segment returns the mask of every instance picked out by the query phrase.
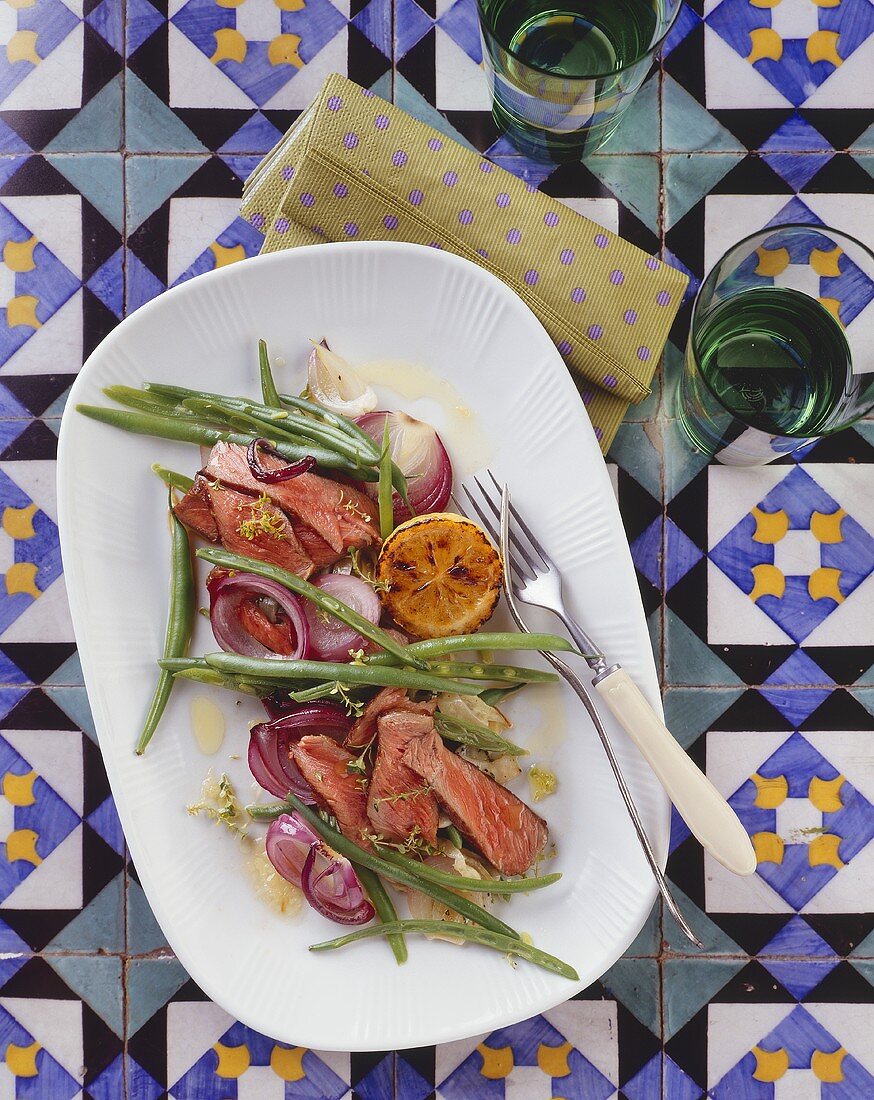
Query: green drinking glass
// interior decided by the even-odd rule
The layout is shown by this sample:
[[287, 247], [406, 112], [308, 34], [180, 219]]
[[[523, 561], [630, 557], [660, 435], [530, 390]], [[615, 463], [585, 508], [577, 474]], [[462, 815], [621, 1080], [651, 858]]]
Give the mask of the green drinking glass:
[[701, 285], [694, 303], [684, 369], [677, 392], [677, 417], [696, 448], [728, 465], [764, 464], [848, 426], [874, 407], [874, 252], [842, 232], [817, 224], [785, 224], [764, 230], [741, 241], [722, 257]]
[[680, 10], [682, 0], [478, 0], [483, 46], [484, 65], [490, 83], [495, 121], [517, 148], [534, 159], [557, 162], [573, 162], [596, 150], [614, 131], [621, 116], [648, 73], [656, 53]]

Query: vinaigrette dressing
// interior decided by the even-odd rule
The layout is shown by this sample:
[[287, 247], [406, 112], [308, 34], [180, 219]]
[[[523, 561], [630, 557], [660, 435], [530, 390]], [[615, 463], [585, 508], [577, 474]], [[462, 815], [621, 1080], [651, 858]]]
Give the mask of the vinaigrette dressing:
[[[428, 400], [439, 406], [444, 418], [441, 424], [435, 425], [450, 455], [456, 474], [462, 478], [488, 465], [494, 455], [494, 447], [484, 431], [475, 412], [464, 403], [455, 386], [423, 365], [402, 360], [373, 360], [355, 368], [360, 377], [372, 385], [384, 388], [409, 401]], [[429, 419], [423, 413], [421, 419]]]
[[206, 696], [197, 696], [190, 702], [190, 715], [192, 732], [199, 749], [205, 755], [214, 755], [222, 746], [225, 734], [225, 718], [223, 712], [213, 700]]

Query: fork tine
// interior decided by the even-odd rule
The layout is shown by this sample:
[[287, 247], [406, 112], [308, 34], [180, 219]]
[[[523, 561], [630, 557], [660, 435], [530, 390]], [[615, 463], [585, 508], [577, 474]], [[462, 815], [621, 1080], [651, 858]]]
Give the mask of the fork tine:
[[[461, 486], [471, 506], [475, 511], [496, 545], [500, 546], [500, 533], [495, 525], [484, 512], [466, 485]], [[531, 575], [524, 567], [523, 563], [511, 552], [509, 562], [510, 569], [518, 574], [525, 580], [529, 581], [533, 579]], [[473, 480], [482, 492], [482, 487], [474, 476]]]
[[[511, 527], [510, 534], [510, 541], [524, 558], [533, 574], [536, 575], [541, 568], [532, 558], [524, 544], [514, 532]], [[500, 505], [495, 502], [484, 487], [483, 487], [475, 476], [474, 479], [484, 499], [497, 519], [500, 519]], [[497, 485], [493, 476], [489, 470], [490, 476], [493, 482]], [[500, 487], [498, 487], [499, 494], [501, 492]]]
[[[508, 503], [510, 513], [529, 540], [532, 549], [540, 558], [545, 568], [549, 569], [553, 567], [553, 563], [544, 550], [541, 544], [527, 525], [513, 504], [511, 499]], [[502, 492], [502, 488], [495, 478], [491, 470], [487, 469], [487, 473], [499, 494]]]

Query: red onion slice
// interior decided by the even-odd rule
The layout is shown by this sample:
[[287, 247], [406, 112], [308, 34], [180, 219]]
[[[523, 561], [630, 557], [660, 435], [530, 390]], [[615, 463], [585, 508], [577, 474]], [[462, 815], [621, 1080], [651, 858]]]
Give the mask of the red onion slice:
[[277, 583], [251, 574], [226, 574], [216, 577], [210, 576], [208, 587], [210, 598], [210, 621], [217, 642], [223, 650], [244, 656], [257, 657], [276, 657], [278, 652], [269, 648], [247, 631], [241, 619], [241, 608], [244, 603], [266, 606], [281, 617], [281, 624], [288, 634], [288, 652], [281, 655], [296, 659], [306, 656], [309, 649], [309, 625], [299, 598]]
[[[351, 650], [356, 651], [365, 647], [365, 639], [353, 629], [333, 616], [327, 615], [310, 603], [304, 610], [308, 623], [310, 648], [321, 659], [331, 661], [347, 661]], [[372, 587], [358, 577], [341, 574], [328, 574], [315, 581], [316, 586], [351, 607], [369, 621], [377, 625], [381, 615], [381, 604], [378, 596]]]
[[329, 703], [318, 702], [302, 706], [274, 721], [255, 725], [250, 732], [248, 763], [253, 776], [264, 789], [278, 798], [285, 798], [289, 791], [311, 806], [315, 801], [311, 789], [297, 768], [290, 753], [290, 744], [309, 734], [325, 734], [342, 742], [352, 727], [352, 719], [346, 715], [342, 707]]
[[252, 441], [247, 448], [247, 459], [250, 470], [254, 478], [260, 482], [271, 484], [280, 483], [294, 478], [312, 469], [316, 464], [315, 457], [307, 456], [297, 462], [278, 468], [272, 468], [264, 466], [259, 457], [259, 450], [276, 457], [282, 458], [266, 439], [259, 438]]
[[[451, 496], [453, 472], [448, 454], [439, 436], [432, 426], [400, 412], [375, 411], [358, 418], [357, 423], [378, 445], [382, 445], [385, 421], [388, 417], [391, 456], [406, 477], [410, 504], [416, 515], [444, 510]], [[394, 518], [396, 524], [410, 518], [410, 511], [395, 492], [393, 496]], [[366, 482], [362, 488], [375, 500], [379, 488]]]
[[296, 813], [282, 815], [269, 826], [265, 842], [267, 855], [276, 871], [285, 879], [302, 890], [313, 908], [328, 919], [344, 924], [362, 924], [373, 918], [374, 911], [350, 862], [329, 849], [322, 840]]

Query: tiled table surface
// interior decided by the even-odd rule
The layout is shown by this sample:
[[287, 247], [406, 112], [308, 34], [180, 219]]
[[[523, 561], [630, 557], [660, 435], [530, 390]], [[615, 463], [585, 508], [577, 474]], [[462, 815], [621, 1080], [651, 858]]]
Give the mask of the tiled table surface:
[[874, 420], [812, 449], [802, 460], [747, 471], [707, 466], [680, 439], [666, 396], [679, 367], [688, 302], [663, 365], [667, 382], [624, 425], [609, 458], [662, 673], [668, 722], [754, 833], [761, 866], [751, 881], [728, 878], [675, 824], [669, 873], [707, 951], [689, 958], [675, 929], [656, 911], [629, 953], [600, 982], [564, 1006], [510, 1029], [433, 1050], [365, 1055], [308, 1052], [284, 1078], [270, 1067], [273, 1043], [237, 1024], [202, 995], [168, 951], [130, 866], [94, 738], [67, 611], [56, 529], [54, 458], [65, 394], [83, 358], [124, 314], [180, 280], [255, 252], [259, 237], [235, 216], [242, 181], [331, 70], [346, 73], [644, 247], [662, 251], [696, 280], [732, 240], [779, 220], [825, 221], [874, 240], [874, 7], [866, 0], [708, 0], [685, 7], [662, 60], [607, 149], [585, 165], [548, 172], [515, 155], [494, 131], [481, 72], [472, 0], [18, 0], [7, 0], [0, 30], [0, 199], [3, 317], [0, 321], [0, 507], [5, 585], [0, 596], [1, 832], [0, 880], [0, 1098], [121, 1100], [307, 1097], [422, 1100], [436, 1090], [449, 1100], [627, 1097], [631, 1099], [874, 1097], [874, 735]]

